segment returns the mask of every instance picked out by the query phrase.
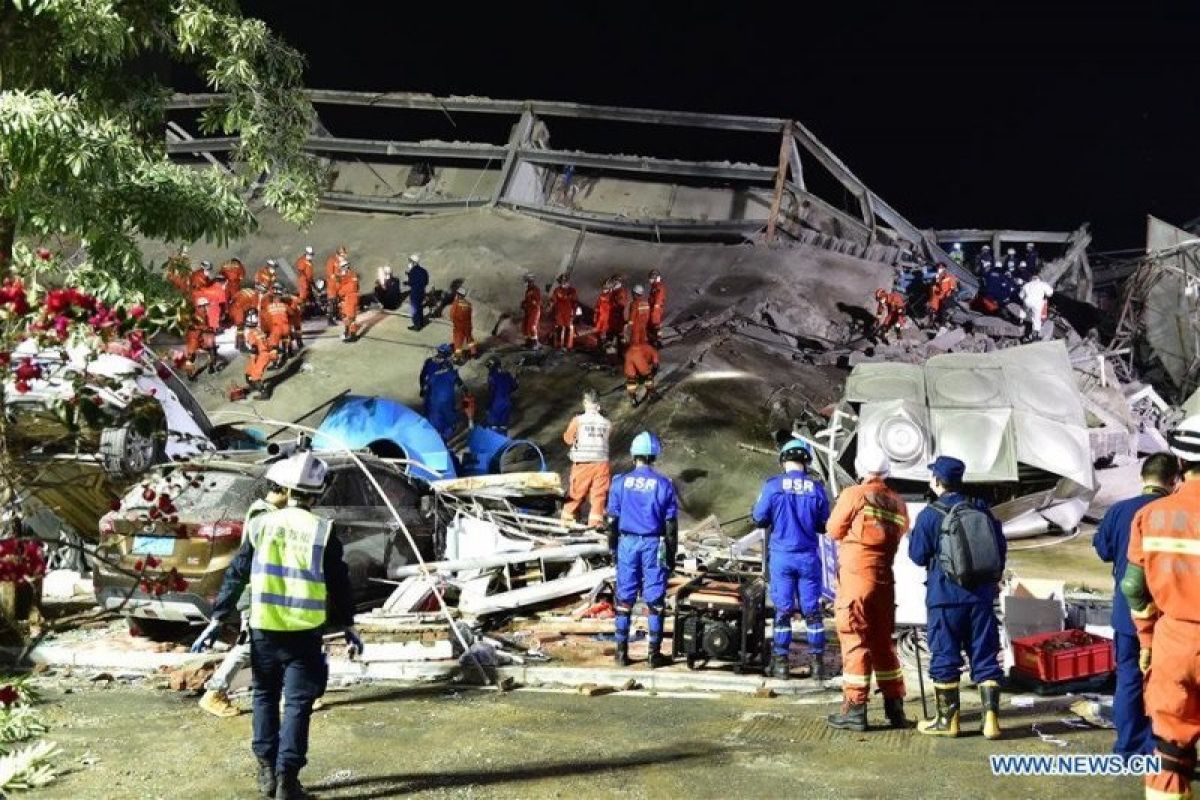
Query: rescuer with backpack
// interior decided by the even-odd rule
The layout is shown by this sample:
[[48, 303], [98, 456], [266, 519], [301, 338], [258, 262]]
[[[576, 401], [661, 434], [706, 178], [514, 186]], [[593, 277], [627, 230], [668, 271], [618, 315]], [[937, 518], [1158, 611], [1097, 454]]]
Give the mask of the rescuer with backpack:
[[1006, 545], [1001, 526], [984, 502], [963, 495], [964, 461], [948, 456], [939, 456], [929, 467], [931, 475], [930, 487], [938, 499], [919, 513], [910, 536], [909, 555], [913, 562], [927, 569], [926, 594], [928, 642], [931, 655], [929, 672], [935, 687], [937, 717], [919, 724], [920, 733], [954, 737], [959, 733], [960, 695], [959, 687], [963, 649], [968, 653], [972, 680], [979, 686], [983, 710], [983, 735], [990, 740], [1001, 737], [998, 715], [1000, 696], [999, 680], [1003, 674], [999, 656], [1000, 646], [998, 625], [993, 608], [1004, 569]]

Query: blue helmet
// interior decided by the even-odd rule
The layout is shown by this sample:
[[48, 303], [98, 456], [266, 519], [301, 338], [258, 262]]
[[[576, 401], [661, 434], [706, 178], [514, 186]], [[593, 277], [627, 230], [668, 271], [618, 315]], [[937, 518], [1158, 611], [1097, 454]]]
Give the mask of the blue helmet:
[[452, 345], [448, 344], [440, 344], [436, 349], [436, 353], [440, 355], [447, 356], [451, 355], [453, 351]]
[[802, 440], [798, 439], [792, 439], [785, 444], [780, 448], [779, 455], [780, 462], [794, 461], [804, 463], [811, 462], [812, 458], [812, 452], [810, 446]]
[[635, 436], [630, 447], [630, 455], [634, 457], [656, 457], [660, 455], [662, 450], [659, 438], [654, 434], [647, 431], [643, 431]]

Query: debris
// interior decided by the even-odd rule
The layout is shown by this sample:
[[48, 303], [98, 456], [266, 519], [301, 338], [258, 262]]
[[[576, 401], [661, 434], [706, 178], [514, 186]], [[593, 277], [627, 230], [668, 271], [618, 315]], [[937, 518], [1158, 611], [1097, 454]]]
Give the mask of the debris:
[[578, 687], [579, 694], [589, 697], [601, 696], [614, 693], [618, 690], [615, 687], [607, 685], [601, 685], [593, 683], [585, 683]]
[[168, 685], [172, 691], [197, 692], [202, 690], [205, 684], [214, 673], [219, 660], [213, 659], [208, 659], [198, 662], [193, 662], [180, 668], [170, 671]]
[[754, 693], [754, 697], [765, 699], [772, 699], [778, 696], [776, 692], [772, 688], [764, 686], [757, 689]]

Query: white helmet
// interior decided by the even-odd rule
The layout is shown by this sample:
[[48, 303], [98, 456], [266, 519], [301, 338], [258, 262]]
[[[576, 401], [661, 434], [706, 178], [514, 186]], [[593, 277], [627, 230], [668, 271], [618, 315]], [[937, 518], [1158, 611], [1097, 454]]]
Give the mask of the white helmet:
[[860, 478], [865, 478], [869, 475], [886, 475], [890, 472], [891, 464], [890, 459], [881, 449], [872, 453], [864, 454], [860, 453], [856, 459], [857, 470]]
[[324, 486], [328, 470], [327, 464], [322, 460], [314, 456], [311, 451], [304, 451], [290, 456], [271, 465], [265, 475], [267, 480], [281, 487], [298, 492], [311, 493], [319, 492]]
[[413, 264], [419, 263], [420, 259], [420, 255], [415, 253], [409, 256], [409, 262]]
[[644, 294], [646, 289], [641, 285], [639, 284], [634, 286], [632, 291], [635, 296], [640, 296]]
[[310, 256], [314, 254], [314, 248], [310, 245], [304, 248], [305, 254]]
[[1010, 255], [1015, 255], [1016, 251], [1015, 248], [1011, 247], [1007, 249], [1007, 254]]
[[1168, 434], [1167, 440], [1170, 451], [1185, 462], [1200, 462], [1200, 415], [1194, 415], [1185, 419]]
[[955, 243], [953, 244], [952, 249], [956, 251], [963, 249], [961, 243]]
[[388, 265], [384, 265], [381, 269], [382, 274], [390, 278], [393, 274], [392, 266]]

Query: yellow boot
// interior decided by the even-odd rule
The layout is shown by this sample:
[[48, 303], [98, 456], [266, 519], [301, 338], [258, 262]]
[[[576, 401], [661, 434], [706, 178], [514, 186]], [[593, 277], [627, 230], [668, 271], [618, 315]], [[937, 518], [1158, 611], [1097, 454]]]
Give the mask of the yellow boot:
[[982, 732], [985, 738], [993, 740], [1001, 738], [1002, 733], [998, 718], [1000, 697], [1000, 688], [998, 682], [994, 680], [987, 680], [979, 685], [982, 705]]
[[957, 737], [959, 732], [960, 697], [959, 682], [952, 683], [934, 683], [937, 715], [935, 719], [921, 722], [918, 726], [919, 733], [938, 736]]
[[241, 711], [236, 705], [231, 702], [226, 692], [214, 690], [207, 690], [199, 702], [199, 707], [206, 712], [218, 717], [225, 718], [239, 715]]

